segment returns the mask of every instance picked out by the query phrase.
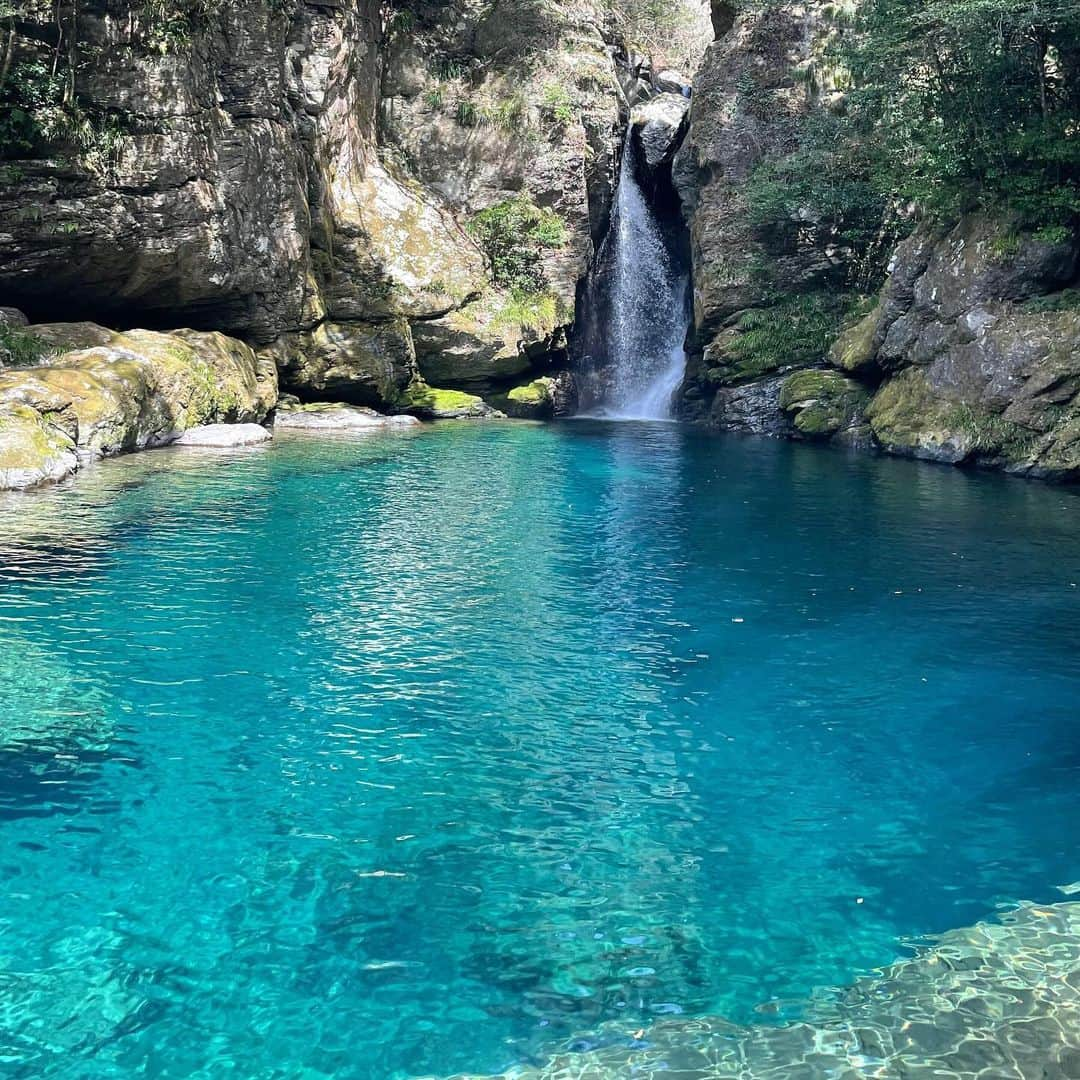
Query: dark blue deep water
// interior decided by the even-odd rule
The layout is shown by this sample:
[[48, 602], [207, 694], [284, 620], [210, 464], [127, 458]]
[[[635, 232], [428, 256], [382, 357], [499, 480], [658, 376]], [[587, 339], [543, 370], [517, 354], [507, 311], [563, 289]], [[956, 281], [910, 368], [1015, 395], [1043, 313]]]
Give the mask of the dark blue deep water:
[[1067, 490], [924, 465], [651, 425], [450, 425], [412, 435], [348, 439], [280, 437], [269, 451], [230, 454], [166, 451], [99, 465], [58, 490], [0, 500], [0, 1075], [18, 1077], [394, 1078], [500, 1070], [578, 1044], [611, 1020], [639, 1028], [660, 1015], [715, 1014], [754, 1024], [783, 1021], [817, 988], [841, 984], [905, 954], [923, 936], [983, 919], [1016, 900], [1054, 901], [1080, 872], [1080, 498]]

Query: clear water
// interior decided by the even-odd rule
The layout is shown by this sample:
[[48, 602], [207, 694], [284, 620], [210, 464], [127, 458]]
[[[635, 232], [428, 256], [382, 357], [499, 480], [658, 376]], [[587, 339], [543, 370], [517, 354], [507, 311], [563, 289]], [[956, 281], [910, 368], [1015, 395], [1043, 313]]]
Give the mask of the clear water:
[[638, 1026], [679, 1011], [767, 1023], [797, 1014], [800, 999], [894, 959], [918, 936], [971, 922], [1016, 899], [1051, 900], [1080, 875], [1080, 499], [1036, 484], [763, 441], [711, 437], [669, 425], [449, 425], [415, 435], [346, 440], [281, 437], [269, 451], [219, 455], [162, 451], [101, 465], [61, 489], [0, 503], [0, 1074], [13, 1077], [399, 1077], [501, 1069], [589, 1039], [611, 1019]]

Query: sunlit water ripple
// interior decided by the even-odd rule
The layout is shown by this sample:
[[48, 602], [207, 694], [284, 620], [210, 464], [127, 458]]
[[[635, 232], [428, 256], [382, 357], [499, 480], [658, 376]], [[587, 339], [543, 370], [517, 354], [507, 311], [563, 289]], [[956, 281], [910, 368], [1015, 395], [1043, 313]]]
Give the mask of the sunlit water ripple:
[[1080, 502], [1074, 493], [1022, 482], [767, 442], [714, 438], [673, 425], [561, 425], [450, 425], [412, 435], [337, 439], [281, 436], [271, 450], [221, 455], [169, 450], [102, 464], [57, 490], [0, 500], [0, 1074], [15, 1077], [332, 1077], [368, 1080], [500, 1069], [590, 1041], [610, 1021], [707, 1014], [766, 1024], [796, 1015], [814, 987], [842, 984], [901, 955], [920, 936], [977, 921], [1010, 901], [1060, 899], [1056, 887], [1079, 879]]

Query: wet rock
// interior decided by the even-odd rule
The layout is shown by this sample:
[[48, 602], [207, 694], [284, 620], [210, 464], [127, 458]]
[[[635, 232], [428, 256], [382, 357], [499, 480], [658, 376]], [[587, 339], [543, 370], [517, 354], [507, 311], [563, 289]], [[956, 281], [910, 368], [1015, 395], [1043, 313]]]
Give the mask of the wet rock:
[[29, 321], [26, 315], [17, 308], [0, 306], [0, 327], [11, 327], [18, 328], [27, 326]]
[[640, 142], [646, 164], [651, 169], [658, 169], [672, 161], [685, 133], [691, 101], [681, 93], [663, 93], [636, 107], [632, 114], [631, 123]]
[[808, 439], [823, 439], [831, 437], [843, 430], [859, 426], [871, 396], [861, 384], [836, 372], [823, 369], [811, 369], [797, 372], [786, 379], [782, 385], [778, 403], [781, 409], [792, 418], [795, 432]]
[[555, 414], [554, 379], [544, 377], [512, 389], [506, 393], [493, 399], [494, 405], [508, 416], [515, 418], [541, 420], [552, 418]]
[[708, 417], [710, 425], [722, 430], [767, 435], [785, 435], [791, 431], [791, 424], [785, 412], [780, 408], [780, 397], [785, 380], [784, 376], [776, 376], [734, 387], [721, 387], [713, 398]]

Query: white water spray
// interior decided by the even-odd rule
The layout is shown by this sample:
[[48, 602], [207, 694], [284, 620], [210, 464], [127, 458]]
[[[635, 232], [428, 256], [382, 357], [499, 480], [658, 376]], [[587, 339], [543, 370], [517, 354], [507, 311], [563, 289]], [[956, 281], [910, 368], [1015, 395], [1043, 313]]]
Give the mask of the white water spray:
[[611, 299], [608, 326], [604, 327], [607, 378], [599, 399], [588, 415], [605, 419], [671, 420], [675, 394], [684, 377], [686, 364], [684, 343], [689, 323], [687, 299], [688, 275], [674, 265], [659, 225], [635, 176], [635, 141], [627, 135], [611, 228], [605, 243], [615, 246], [601, 262], [612, 268]]

